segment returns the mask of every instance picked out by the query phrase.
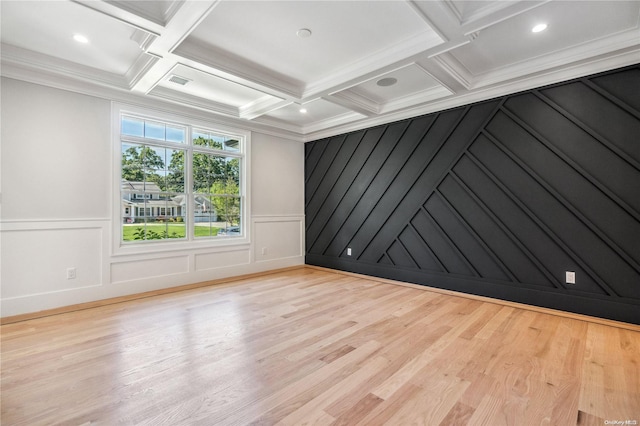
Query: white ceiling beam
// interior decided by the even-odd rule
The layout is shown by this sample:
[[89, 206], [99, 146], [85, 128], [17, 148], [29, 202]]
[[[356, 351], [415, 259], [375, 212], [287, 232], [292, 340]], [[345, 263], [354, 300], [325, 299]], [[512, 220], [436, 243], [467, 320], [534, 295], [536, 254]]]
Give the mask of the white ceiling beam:
[[147, 52], [157, 57], [158, 61], [146, 71], [145, 75], [138, 79], [131, 88], [133, 92], [147, 93], [154, 88], [157, 83], [177, 64], [177, 57], [171, 54], [188, 36], [214, 9], [219, 2], [218, 0], [203, 0], [201, 1], [187, 1], [181, 4], [181, 6], [173, 15], [161, 32], [158, 37], [151, 42], [147, 48]]

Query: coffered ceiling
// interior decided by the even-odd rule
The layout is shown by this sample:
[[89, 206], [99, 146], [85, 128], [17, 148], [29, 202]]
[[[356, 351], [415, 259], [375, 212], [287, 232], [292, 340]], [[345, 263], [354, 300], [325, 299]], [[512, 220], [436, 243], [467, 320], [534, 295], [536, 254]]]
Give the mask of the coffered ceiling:
[[[0, 1], [2, 75], [92, 94], [177, 104], [213, 114], [220, 121], [305, 141], [430, 112], [609, 69], [640, 62], [640, 1], [470, 1], [448, 0], [416, 1], [214, 1], [125, 1]], [[531, 28], [540, 23], [548, 24], [546, 30], [534, 33]], [[83, 34], [89, 42], [80, 44], [72, 36]]]

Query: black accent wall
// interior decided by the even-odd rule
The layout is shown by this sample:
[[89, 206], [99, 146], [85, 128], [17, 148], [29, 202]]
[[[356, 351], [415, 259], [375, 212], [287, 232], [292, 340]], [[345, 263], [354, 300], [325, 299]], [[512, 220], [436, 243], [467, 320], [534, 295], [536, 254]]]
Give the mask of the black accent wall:
[[[442, 112], [307, 143], [305, 147], [306, 263], [457, 291], [640, 324], [640, 66], [634, 66]], [[576, 285], [565, 284], [565, 270], [576, 272]]]

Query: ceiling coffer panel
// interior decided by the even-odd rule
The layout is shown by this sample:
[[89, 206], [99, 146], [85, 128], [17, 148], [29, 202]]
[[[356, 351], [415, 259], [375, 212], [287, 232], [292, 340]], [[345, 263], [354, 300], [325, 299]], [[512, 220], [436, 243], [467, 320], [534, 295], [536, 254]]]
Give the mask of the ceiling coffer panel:
[[[443, 42], [420, 14], [404, 2], [297, 1], [279, 2], [258, 1], [236, 2], [228, 1], [218, 5], [187, 38], [186, 42], [196, 42], [203, 50], [221, 51], [233, 56], [241, 63], [256, 64], [267, 73], [271, 72], [276, 75], [285, 75], [308, 86], [331, 79], [349, 69], [360, 69], [370, 72], [386, 64], [399, 53], [412, 54]], [[255, 76], [256, 80], [269, 76]], [[415, 50], [406, 48], [415, 44]]]

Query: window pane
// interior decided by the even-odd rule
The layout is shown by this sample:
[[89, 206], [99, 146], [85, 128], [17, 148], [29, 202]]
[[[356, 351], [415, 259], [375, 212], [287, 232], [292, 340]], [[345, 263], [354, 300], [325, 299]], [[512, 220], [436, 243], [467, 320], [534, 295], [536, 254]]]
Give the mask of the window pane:
[[182, 150], [175, 150], [167, 149], [167, 160], [168, 170], [166, 182], [166, 190], [173, 191], [181, 193], [185, 191], [184, 186], [185, 178], [184, 174], [185, 164], [185, 152]]
[[128, 181], [142, 181], [144, 177], [141, 155], [142, 146], [133, 144], [128, 144], [122, 143], [121, 170], [121, 179]]
[[185, 142], [185, 128], [179, 127], [166, 126], [166, 139], [167, 141], [183, 143]]
[[242, 228], [240, 212], [240, 199], [233, 197], [226, 197], [224, 224], [218, 234], [219, 236], [232, 237], [239, 237], [242, 233]]
[[209, 191], [210, 183], [212, 180], [208, 155], [194, 152], [193, 157], [192, 171], [193, 169], [193, 188], [195, 192], [204, 193], [208, 193]]
[[193, 207], [194, 215], [194, 233], [196, 237], [207, 237], [211, 235], [211, 230], [212, 222], [215, 221], [215, 215], [208, 197], [200, 195], [195, 195]]
[[216, 216], [216, 221], [220, 228], [227, 228], [237, 226], [239, 227], [240, 199], [235, 197], [221, 196], [213, 196], [211, 199], [212, 208]]
[[133, 136], [144, 137], [144, 121], [130, 117], [123, 116], [121, 122], [121, 133], [125, 135], [129, 135]]
[[152, 192], [152, 199], [158, 199], [159, 195], [158, 194], [159, 192], [166, 191], [166, 172], [162, 170], [155, 170], [151, 171], [146, 171], [145, 177], [147, 186], [147, 191]]
[[239, 159], [235, 158], [227, 158], [226, 165], [226, 175], [227, 177], [226, 194], [240, 196], [240, 166]]
[[145, 121], [145, 137], [148, 138], [160, 140], [165, 140], [165, 124], [151, 121]]
[[126, 201], [126, 196], [133, 193], [126, 191], [123, 196], [124, 211], [127, 215], [123, 217], [122, 241], [149, 240], [161, 240], [181, 238], [186, 238], [186, 229], [183, 215], [185, 211], [183, 207], [184, 194], [165, 193], [155, 194], [136, 192], [131, 202]]
[[147, 169], [160, 170], [165, 170], [165, 164], [166, 150], [163, 148], [144, 146], [141, 153], [143, 166]]
[[138, 184], [134, 182], [134, 185], [140, 190], [145, 192], [147, 199], [157, 199], [158, 195], [157, 194], [162, 191], [161, 185], [165, 185], [163, 181], [162, 176], [154, 171], [149, 170], [145, 170], [144, 177], [144, 181]]
[[217, 235], [218, 229], [217, 225], [215, 221], [216, 219], [215, 215], [211, 210], [206, 214], [202, 214], [198, 215], [194, 224], [194, 235], [196, 238], [205, 237], [209, 237]]
[[202, 146], [206, 146], [207, 142], [207, 140], [209, 137], [207, 133], [199, 132], [201, 131], [194, 130], [192, 134], [192, 138], [194, 146], [195, 145]]
[[240, 220], [241, 202], [241, 197], [227, 197], [227, 221], [232, 225], [239, 225]]
[[209, 145], [207, 145], [211, 148], [218, 149], [223, 149], [224, 139], [225, 138], [220, 136], [214, 135], [212, 135], [209, 141]]
[[198, 146], [202, 146], [215, 149], [223, 149], [224, 138], [219, 136], [213, 135], [211, 133], [199, 130], [194, 130], [193, 135], [193, 144]]
[[194, 197], [196, 214], [195, 221], [194, 232], [195, 238], [216, 236], [221, 226], [225, 225], [219, 222], [219, 218], [212, 197], [202, 196], [198, 195]]

